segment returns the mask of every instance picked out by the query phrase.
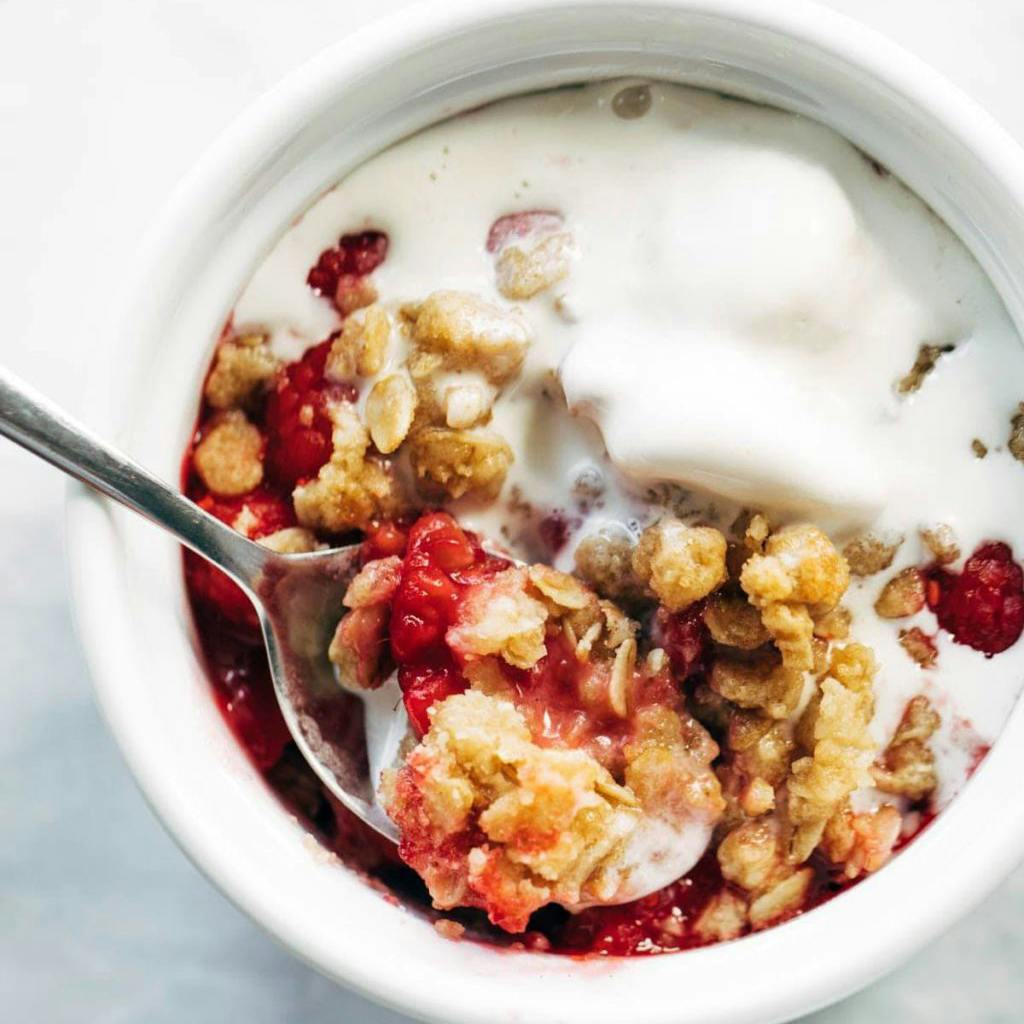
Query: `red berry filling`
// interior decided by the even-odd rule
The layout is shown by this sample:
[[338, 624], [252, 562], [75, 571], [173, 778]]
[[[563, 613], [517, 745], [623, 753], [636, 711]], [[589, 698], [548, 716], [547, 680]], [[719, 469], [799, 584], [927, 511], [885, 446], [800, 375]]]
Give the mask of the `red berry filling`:
[[668, 655], [674, 672], [680, 682], [705, 671], [710, 637], [703, 616], [703, 602], [698, 602], [681, 612], [672, 614], [660, 607], [655, 617], [655, 629], [660, 638], [660, 642]]
[[333, 424], [329, 412], [330, 402], [354, 401], [358, 393], [353, 386], [334, 384], [325, 378], [325, 366], [333, 338], [308, 349], [301, 359], [287, 366], [279, 376], [266, 404], [265, 421], [267, 440], [265, 467], [270, 480], [279, 487], [290, 490], [298, 483], [315, 476], [331, 456]]
[[307, 283], [317, 293], [333, 298], [338, 294], [339, 283], [348, 282], [351, 287], [357, 287], [359, 279], [371, 273], [385, 260], [388, 249], [388, 235], [378, 231], [367, 231], [359, 233], [346, 234], [341, 237], [337, 246], [323, 251], [307, 277]]
[[[266, 487], [260, 487], [246, 495], [233, 498], [226, 498], [209, 494], [200, 497], [192, 495], [200, 506], [220, 520], [236, 528], [246, 527], [244, 532], [255, 540], [296, 524], [291, 501]], [[246, 633], [259, 634], [259, 622], [254, 608], [242, 589], [225, 574], [197, 555], [186, 551], [185, 560], [187, 584], [193, 596], [221, 615], [231, 625], [239, 627]]]
[[961, 574], [955, 574], [937, 567], [928, 571], [926, 593], [928, 605], [935, 614], [940, 627], [951, 634], [955, 642], [971, 647], [990, 657], [1012, 646], [1024, 630], [1024, 572], [1013, 560], [1012, 550], [1005, 543], [991, 542], [982, 545], [968, 558]]
[[218, 635], [216, 644], [207, 646], [208, 666], [220, 706], [230, 726], [257, 766], [264, 770], [274, 766], [291, 738], [275, 697], [263, 648], [232, 641], [222, 635]]
[[[437, 512], [423, 515], [409, 530], [401, 580], [392, 605], [390, 625], [390, 638], [393, 657], [399, 668], [399, 681], [410, 720], [420, 736], [429, 728], [428, 709], [437, 701], [464, 690], [467, 684], [445, 641], [445, 635], [454, 620], [461, 597], [466, 587], [483, 576], [507, 566], [508, 562], [485, 553], [474, 536], [461, 529], [449, 514]], [[397, 545], [398, 537], [388, 538]], [[381, 530], [374, 535], [379, 540]]]

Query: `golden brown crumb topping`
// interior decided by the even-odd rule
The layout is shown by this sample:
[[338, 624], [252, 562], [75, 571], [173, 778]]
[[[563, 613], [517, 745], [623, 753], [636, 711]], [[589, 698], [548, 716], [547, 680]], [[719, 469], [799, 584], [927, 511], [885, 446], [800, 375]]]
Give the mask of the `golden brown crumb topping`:
[[472, 691], [449, 698], [433, 709], [431, 728], [400, 770], [385, 781], [386, 805], [405, 833], [422, 837], [436, 850], [455, 837], [479, 834], [455, 865], [433, 857], [420, 868], [438, 908], [484, 904], [495, 921], [512, 931], [522, 931], [531, 912], [552, 901], [570, 904], [610, 898], [621, 884], [621, 867], [615, 863], [641, 814], [635, 794], [617, 783], [595, 759], [580, 751], [536, 746], [522, 716], [511, 703]]
[[718, 530], [710, 527], [691, 527], [673, 517], [665, 517], [644, 531], [632, 557], [633, 570], [638, 578], [649, 587], [661, 604], [673, 612], [681, 610], [710, 594], [726, 581], [726, 539]]
[[204, 396], [211, 406], [217, 409], [230, 409], [248, 406], [267, 387], [281, 363], [272, 353], [264, 335], [256, 333], [250, 333], [223, 341], [218, 348], [213, 368], [206, 382]]
[[923, 575], [915, 566], [903, 570], [885, 584], [874, 605], [875, 611], [880, 617], [888, 619], [903, 618], [915, 614], [923, 608], [925, 603], [925, 583]]
[[947, 565], [957, 560], [960, 556], [960, 549], [953, 529], [947, 524], [937, 524], [929, 527], [923, 527], [920, 531], [921, 540], [939, 565]]
[[951, 353], [956, 346], [949, 344], [942, 345], [928, 344], [922, 344], [919, 348], [917, 356], [911, 370], [897, 382], [896, 391], [902, 395], [910, 394], [919, 390], [927, 376], [931, 373], [942, 356]]
[[216, 494], [234, 496], [245, 494], [259, 485], [263, 478], [263, 438], [258, 428], [250, 422], [241, 410], [232, 410], [221, 414], [215, 419], [212, 427], [206, 430], [195, 450], [193, 459], [196, 470], [207, 487]]
[[480, 370], [496, 385], [504, 384], [518, 373], [524, 361], [530, 338], [528, 327], [519, 317], [470, 293], [451, 291], [440, 291], [432, 294], [410, 313], [412, 318], [412, 340], [420, 350], [440, 356], [446, 368]]
[[382, 370], [386, 362], [392, 327], [390, 316], [380, 305], [369, 305], [346, 317], [339, 334], [332, 344], [325, 366], [325, 375], [331, 380], [342, 381], [357, 376], [373, 376]]
[[467, 494], [489, 497], [495, 497], [503, 483], [513, 459], [511, 448], [500, 436], [491, 432], [458, 430], [438, 427], [431, 427], [416, 431], [408, 443], [410, 463], [424, 497], [446, 495], [451, 498], [459, 498]]
[[641, 586], [634, 573], [632, 564], [634, 543], [625, 530], [614, 531], [607, 529], [583, 538], [575, 550], [575, 567], [579, 575], [604, 597], [615, 599], [635, 599], [640, 592]]
[[373, 520], [393, 515], [399, 510], [400, 502], [395, 483], [387, 465], [367, 455], [370, 437], [349, 404], [340, 404], [331, 409], [334, 422], [332, 457], [320, 470], [316, 478], [295, 488], [293, 495], [296, 514], [300, 524], [310, 529], [338, 533], [353, 529], [366, 529]]
[[414, 419], [417, 402], [416, 393], [407, 376], [396, 373], [379, 380], [374, 385], [367, 398], [364, 416], [374, 446], [383, 454], [393, 454], [407, 437]]
[[934, 765], [934, 755], [928, 742], [942, 722], [926, 696], [919, 695], [909, 701], [894, 736], [878, 761], [871, 769], [875, 784], [882, 791], [906, 797], [912, 801], [919, 801], [933, 792], [938, 783]]
[[536, 664], [545, 653], [545, 624], [549, 613], [544, 604], [526, 592], [527, 573], [525, 569], [509, 569], [477, 585], [460, 607], [458, 618], [448, 634], [448, 643], [471, 657], [495, 655], [514, 667], [526, 669]]
[[829, 818], [840, 809], [851, 792], [870, 781], [866, 770], [875, 746], [868, 729], [874, 710], [872, 683], [876, 668], [871, 650], [860, 644], [852, 643], [832, 651], [828, 674], [819, 683], [818, 690], [801, 719], [797, 731], [798, 739], [808, 754], [793, 763], [788, 784], [788, 815], [795, 829], [789, 853], [791, 863], [803, 863], [820, 840]]
[[496, 262], [497, 289], [507, 298], [515, 300], [526, 300], [564, 280], [569, 274], [573, 248], [572, 234], [563, 230], [539, 237], [529, 237], [516, 239], [503, 247], [499, 253]]
[[848, 563], [851, 574], [861, 577], [873, 575], [889, 567], [892, 563], [896, 553], [903, 541], [902, 536], [885, 537], [874, 534], [863, 534], [850, 542], [843, 548], [843, 553]]

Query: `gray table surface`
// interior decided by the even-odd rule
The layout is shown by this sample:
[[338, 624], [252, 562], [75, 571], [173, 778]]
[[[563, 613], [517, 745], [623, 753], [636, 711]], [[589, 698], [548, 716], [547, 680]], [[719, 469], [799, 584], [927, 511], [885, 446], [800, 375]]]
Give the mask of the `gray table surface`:
[[[0, 1021], [21, 1022], [278, 1022], [397, 1024], [405, 1019], [350, 995], [299, 963], [231, 906], [186, 860], [143, 803], [99, 717], [70, 618], [62, 540], [62, 483], [49, 471], [0, 441], [0, 849]], [[0, 0], [0, 288], [4, 312], [0, 360], [74, 409], [82, 375], [102, 363], [104, 342], [97, 330], [117, 296], [136, 238], [174, 182], [237, 111], [302, 59], [372, 17], [406, 5], [402, 0], [377, 0], [371, 5], [322, 0], [80, 0], [76, 2]], [[806, 1020], [819, 1024], [898, 1020], [906, 1024], [1000, 1024], [1024, 1019], [1024, 871], [1018, 871], [987, 902], [906, 965], [861, 994]], [[1017, 0], [834, 0], [831, 4], [878, 27], [938, 66], [1024, 139], [1020, 57], [1024, 43], [1024, 6]]]

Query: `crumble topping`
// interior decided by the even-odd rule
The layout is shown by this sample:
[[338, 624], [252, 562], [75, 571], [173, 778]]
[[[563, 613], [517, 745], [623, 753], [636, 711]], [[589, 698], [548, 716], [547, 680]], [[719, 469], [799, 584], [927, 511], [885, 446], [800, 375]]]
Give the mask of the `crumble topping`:
[[672, 611], [680, 611], [709, 594], [726, 580], [726, 539], [718, 530], [710, 527], [690, 527], [674, 517], [666, 517], [644, 531], [632, 557], [632, 566], [637, 578], [649, 586], [662, 605]]
[[193, 456], [194, 465], [201, 479], [212, 492], [226, 496], [243, 495], [255, 489], [263, 480], [263, 438], [259, 429], [239, 410], [231, 410], [218, 415], [211, 427], [205, 430]]
[[295, 488], [293, 495], [296, 515], [301, 525], [310, 529], [338, 533], [353, 529], [366, 529], [373, 520], [393, 515], [399, 508], [400, 499], [393, 477], [387, 464], [367, 455], [370, 441], [369, 434], [349, 404], [337, 404], [331, 410], [333, 425], [332, 439], [333, 449], [330, 459], [320, 470], [316, 478]]
[[213, 368], [206, 381], [204, 397], [214, 409], [230, 409], [249, 406], [253, 400], [265, 391], [279, 368], [281, 362], [271, 353], [265, 334], [251, 333], [225, 340], [218, 346]]
[[941, 357], [954, 351], [955, 346], [951, 344], [942, 345], [928, 344], [922, 344], [919, 348], [917, 356], [911, 370], [897, 382], [896, 389], [898, 394], [903, 395], [911, 394], [919, 390], [925, 379], [934, 369]]
[[844, 547], [843, 554], [847, 561], [851, 574], [860, 577], [871, 576], [890, 567], [903, 540], [903, 536], [884, 537], [869, 533], [855, 538]]
[[375, 375], [383, 369], [387, 358], [392, 326], [390, 315], [380, 306], [373, 303], [347, 316], [338, 335], [332, 343], [325, 365], [325, 374], [328, 379], [342, 381], [358, 376], [367, 377]]
[[492, 401], [488, 393], [483, 387], [472, 384], [450, 385], [444, 392], [444, 414], [446, 426], [453, 429], [467, 429], [487, 422], [490, 418]]
[[320, 544], [315, 534], [310, 530], [300, 527], [287, 527], [265, 536], [259, 538], [259, 544], [279, 554], [301, 554], [323, 549], [325, 545]]
[[376, 381], [367, 399], [365, 411], [365, 420], [374, 445], [381, 454], [390, 454], [397, 450], [409, 433], [414, 419], [417, 402], [416, 392], [409, 380], [404, 374], [393, 374]]
[[877, 614], [882, 618], [891, 619], [908, 617], [920, 611], [925, 606], [925, 582], [922, 573], [915, 567], [908, 567], [889, 580], [884, 586], [874, 606]]
[[623, 530], [606, 529], [583, 538], [577, 546], [574, 555], [576, 572], [605, 598], [635, 600], [641, 592], [641, 585], [633, 569], [633, 556], [634, 544], [630, 536]]
[[508, 664], [521, 669], [532, 668], [545, 654], [545, 623], [549, 614], [544, 604], [526, 592], [527, 572], [522, 569], [510, 569], [474, 586], [461, 606], [456, 620], [446, 637], [448, 644], [467, 660], [489, 655], [498, 655]]
[[405, 762], [385, 783], [385, 804], [403, 832], [403, 852], [426, 880], [436, 907], [473, 906], [485, 908], [494, 923], [511, 931], [524, 931], [531, 912], [553, 901], [572, 905], [610, 897], [620, 885], [621, 868], [615, 863], [640, 816], [637, 798], [593, 758], [581, 751], [536, 746], [523, 718], [511, 703], [473, 691], [448, 698], [432, 711], [430, 729]]
[[432, 294], [418, 306], [409, 309], [412, 342], [421, 351], [439, 356], [445, 369], [480, 369], [490, 382], [500, 386], [511, 380], [521, 369], [530, 340], [529, 328], [517, 316], [470, 293], [454, 291], [440, 291]]
[[808, 754], [793, 763], [788, 784], [788, 815], [795, 828], [790, 847], [791, 863], [803, 863], [820, 840], [827, 822], [854, 790], [870, 782], [866, 768], [875, 746], [868, 729], [874, 710], [872, 683], [876, 669], [873, 653], [861, 644], [852, 643], [833, 651], [827, 675], [819, 682], [817, 691], [797, 726], [797, 738]]
[[1007, 442], [1007, 447], [1013, 457], [1019, 461], [1024, 461], [1024, 401], [1018, 405], [1017, 410], [1011, 418], [1011, 430]]
[[761, 619], [759, 611], [740, 595], [719, 592], [713, 595], [704, 607], [704, 621], [712, 638], [716, 643], [746, 651], [753, 651], [765, 646], [771, 638]]
[[933, 638], [929, 636], [919, 627], [913, 627], [909, 629], [900, 629], [898, 636], [899, 643], [910, 657], [914, 661], [923, 668], [931, 668], [937, 663], [938, 652]]
[[437, 427], [430, 427], [416, 431], [409, 442], [409, 460], [421, 491], [427, 497], [440, 495], [456, 499], [468, 494], [493, 498], [501, 488], [513, 459], [513, 453], [505, 440], [493, 432], [459, 430]]
[[953, 529], [947, 524], [938, 524], [928, 527], [922, 527], [919, 532], [925, 546], [933, 556], [936, 563], [940, 565], [947, 565], [959, 559], [961, 552]]
[[908, 703], [893, 738], [871, 770], [876, 787], [885, 792], [903, 796], [914, 802], [922, 800], [934, 791], [937, 785], [934, 755], [928, 742], [941, 724], [940, 717], [926, 696], [918, 695]]

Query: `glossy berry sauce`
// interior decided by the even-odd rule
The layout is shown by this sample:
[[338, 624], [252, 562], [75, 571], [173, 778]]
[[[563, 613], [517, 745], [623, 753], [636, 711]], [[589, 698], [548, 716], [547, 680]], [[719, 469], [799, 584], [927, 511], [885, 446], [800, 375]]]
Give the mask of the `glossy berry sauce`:
[[391, 652], [398, 669], [398, 679], [407, 713], [417, 735], [422, 736], [429, 729], [428, 709], [436, 702], [466, 689], [467, 683], [445, 640], [445, 634], [454, 621], [461, 600], [468, 586], [508, 567], [509, 561], [485, 553], [475, 535], [461, 529], [449, 514], [434, 511], [420, 517], [409, 532], [400, 582], [392, 604], [390, 627]]

